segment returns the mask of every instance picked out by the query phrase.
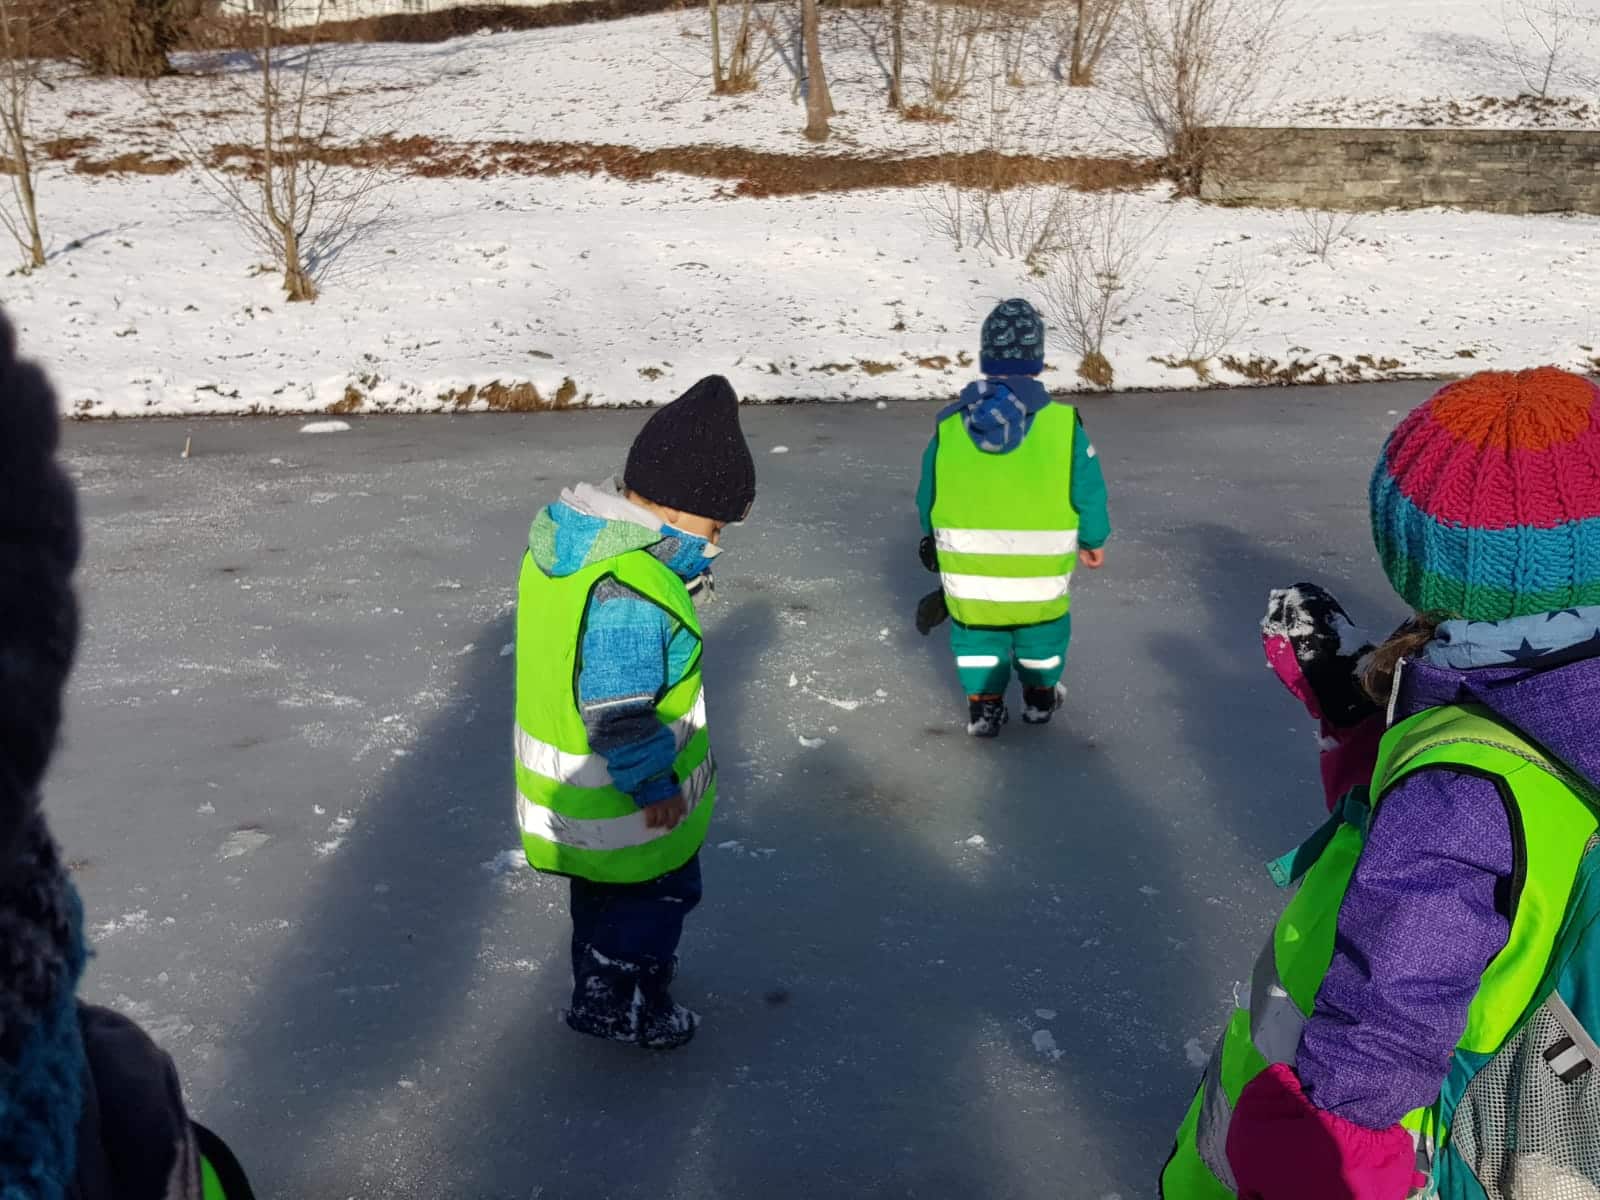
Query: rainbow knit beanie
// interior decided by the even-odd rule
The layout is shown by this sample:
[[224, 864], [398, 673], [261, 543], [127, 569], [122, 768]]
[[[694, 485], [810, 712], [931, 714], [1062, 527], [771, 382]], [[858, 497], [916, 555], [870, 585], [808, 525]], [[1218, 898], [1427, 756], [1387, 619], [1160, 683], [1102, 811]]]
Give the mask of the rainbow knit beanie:
[[1373, 536], [1386, 573], [1399, 594], [1421, 614], [1488, 622], [1600, 603], [1600, 391], [1583, 378], [1551, 367], [1519, 373], [1483, 373], [1449, 385], [1410, 414], [1389, 438], [1373, 476], [1370, 492]]

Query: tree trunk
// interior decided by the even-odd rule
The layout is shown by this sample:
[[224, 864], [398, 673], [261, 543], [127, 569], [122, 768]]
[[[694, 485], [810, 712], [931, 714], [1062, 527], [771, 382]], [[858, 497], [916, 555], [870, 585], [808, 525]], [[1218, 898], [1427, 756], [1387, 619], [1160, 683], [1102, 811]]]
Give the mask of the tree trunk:
[[807, 124], [805, 130], [806, 137], [814, 141], [825, 141], [829, 136], [829, 119], [834, 113], [825, 73], [820, 47], [820, 17], [817, 0], [802, 0], [802, 29], [805, 52], [807, 81]]
[[1092, 86], [1093, 80], [1091, 67], [1085, 60], [1085, 53], [1087, 45], [1086, 12], [1089, 0], [1076, 0], [1076, 18], [1073, 35], [1071, 61], [1069, 72], [1069, 86], [1078, 87]]
[[904, 70], [904, 25], [906, 0], [891, 0], [891, 72], [889, 102], [890, 109], [898, 112], [904, 108], [903, 84]]
[[721, 94], [725, 91], [726, 83], [723, 71], [723, 61], [721, 44], [719, 0], [709, 0], [709, 9], [711, 48], [713, 64], [714, 93]]
[[38, 214], [32, 164], [23, 139], [19, 137], [17, 192], [30, 242], [29, 247], [30, 265], [34, 268], [44, 268], [47, 263]]

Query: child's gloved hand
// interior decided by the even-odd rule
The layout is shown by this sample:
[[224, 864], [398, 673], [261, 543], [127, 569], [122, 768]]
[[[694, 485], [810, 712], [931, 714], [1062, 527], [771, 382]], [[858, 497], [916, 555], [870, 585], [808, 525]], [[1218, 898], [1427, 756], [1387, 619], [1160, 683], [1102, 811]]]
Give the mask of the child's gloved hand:
[[1304, 703], [1313, 717], [1325, 719], [1336, 728], [1355, 727], [1379, 710], [1365, 692], [1359, 678], [1361, 659], [1373, 649], [1373, 643], [1354, 624], [1345, 610], [1331, 594], [1316, 584], [1303, 583], [1270, 593], [1268, 609], [1261, 626], [1268, 663], [1288, 689]]
[[1409, 1133], [1399, 1125], [1375, 1132], [1317, 1108], [1306, 1095], [1294, 1070], [1279, 1063], [1255, 1078], [1242, 1092], [1228, 1130], [1226, 1154], [1235, 1175], [1241, 1200], [1406, 1200], [1414, 1188], [1427, 1182], [1416, 1170], [1416, 1150]]
[[1263, 645], [1269, 666], [1319, 723], [1320, 767], [1327, 807], [1331, 812], [1351, 790], [1368, 786], [1385, 726], [1384, 714], [1366, 693], [1359, 678], [1362, 659], [1373, 646], [1355, 627], [1345, 610], [1331, 594], [1315, 584], [1303, 583], [1291, 588], [1272, 591], [1262, 626]]
[[934, 628], [942, 624], [949, 616], [946, 599], [943, 590], [936, 590], [923, 597], [918, 604], [916, 614], [916, 627], [921, 635], [928, 636]]
[[935, 573], [939, 572], [939, 565], [935, 538], [930, 535], [922, 538], [919, 547], [919, 556], [922, 564], [927, 571]]

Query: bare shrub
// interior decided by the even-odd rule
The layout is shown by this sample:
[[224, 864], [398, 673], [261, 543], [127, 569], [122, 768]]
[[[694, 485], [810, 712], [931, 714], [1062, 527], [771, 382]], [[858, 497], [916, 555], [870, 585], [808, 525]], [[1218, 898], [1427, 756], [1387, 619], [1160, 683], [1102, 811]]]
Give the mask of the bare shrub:
[[1104, 351], [1109, 333], [1126, 319], [1129, 305], [1143, 283], [1163, 220], [1141, 217], [1128, 193], [1101, 192], [1067, 197], [1062, 242], [1045, 272], [1043, 291], [1051, 322], [1080, 361], [1078, 375], [1096, 387], [1111, 387], [1115, 373]]
[[1094, 86], [1098, 67], [1108, 51], [1125, 15], [1126, 0], [1049, 0], [1046, 18], [1056, 40], [1058, 60], [1063, 66], [1063, 73], [1069, 85], [1075, 87]]
[[1355, 237], [1360, 221], [1358, 214], [1318, 209], [1298, 209], [1289, 218], [1289, 233], [1291, 244], [1297, 251], [1326, 263], [1334, 250], [1342, 243]]
[[1565, 75], [1564, 65], [1578, 46], [1586, 41], [1600, 24], [1591, 6], [1582, 5], [1576, 0], [1502, 0], [1500, 13], [1510, 59], [1530, 92], [1542, 100], [1548, 98], [1554, 83]]
[[1193, 283], [1180, 297], [1188, 318], [1188, 327], [1180, 358], [1172, 365], [1189, 366], [1202, 383], [1211, 380], [1210, 364], [1228, 351], [1249, 324], [1251, 304], [1256, 287], [1257, 273], [1251, 261], [1239, 250], [1225, 257], [1215, 250], [1208, 256]]
[[69, 0], [59, 6], [63, 36], [74, 57], [92, 74], [148, 79], [163, 76], [170, 71], [168, 55], [177, 48], [187, 29], [209, 6], [205, 0]]
[[[214, 79], [231, 93], [227, 108], [245, 114], [239, 141], [207, 151], [184, 133], [182, 120], [168, 117], [202, 171], [202, 177], [237, 219], [241, 228], [281, 273], [289, 301], [314, 301], [319, 294], [318, 275], [356, 237], [376, 198], [381, 168], [376, 164], [352, 166], [353, 156], [334, 152], [347, 131], [344, 121], [352, 94], [339, 88], [328, 50], [316, 44], [316, 35], [329, 8], [329, 0], [278, 0], [274, 12], [249, 14], [251, 51], [222, 59]], [[295, 46], [284, 46], [283, 25], [295, 22]]]
[[889, 0], [889, 25], [891, 48], [891, 62], [889, 72], [889, 108], [893, 111], [903, 111], [904, 105], [905, 29], [908, 0]]
[[53, 17], [43, 5], [15, 0], [0, 0], [0, 140], [0, 149], [11, 186], [10, 203], [0, 203], [0, 222], [15, 240], [24, 257], [26, 271], [44, 267], [47, 262], [41, 230], [37, 198], [38, 140], [33, 101], [41, 80], [42, 60], [36, 56], [35, 45]]
[[978, 65], [976, 58], [977, 41], [985, 22], [985, 11], [978, 6], [933, 0], [929, 5], [927, 65], [927, 89], [930, 107], [940, 112], [964, 94], [975, 78]]
[[1260, 100], [1263, 84], [1281, 48], [1286, 0], [1127, 0], [1131, 36], [1126, 87], [1131, 101], [1161, 139], [1180, 195], [1199, 196], [1204, 173], [1216, 163], [1221, 141], [1218, 130], [1248, 121]]
[[988, 103], [969, 112], [940, 138], [940, 157], [949, 164], [961, 163], [964, 169], [944, 171], [948, 183], [927, 193], [926, 212], [931, 230], [959, 250], [977, 248], [1024, 263], [1036, 270], [1059, 249], [1070, 196], [1069, 189], [1055, 183], [1019, 185], [1009, 165], [1038, 151], [1029, 131], [1054, 129], [1056, 123], [1050, 107], [1017, 99], [1006, 92], [998, 76], [991, 76]]
[[724, 61], [721, 34], [721, 0], [710, 0], [709, 4], [714, 90], [719, 95], [741, 94], [755, 90], [758, 85], [761, 70], [777, 51], [774, 33], [770, 21], [756, 11], [754, 0], [742, 0], [738, 10], [738, 23], [734, 33], [731, 50]]

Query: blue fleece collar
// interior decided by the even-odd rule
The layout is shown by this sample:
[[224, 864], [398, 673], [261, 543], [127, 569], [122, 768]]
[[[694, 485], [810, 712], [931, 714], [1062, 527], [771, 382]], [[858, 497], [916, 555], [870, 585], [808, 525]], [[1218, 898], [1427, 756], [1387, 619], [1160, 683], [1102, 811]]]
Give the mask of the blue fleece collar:
[[1449, 621], [1439, 626], [1435, 638], [1423, 652], [1423, 658], [1432, 665], [1462, 670], [1511, 665], [1557, 665], [1558, 661], [1600, 654], [1600, 605], [1514, 618], [1499, 622]]

